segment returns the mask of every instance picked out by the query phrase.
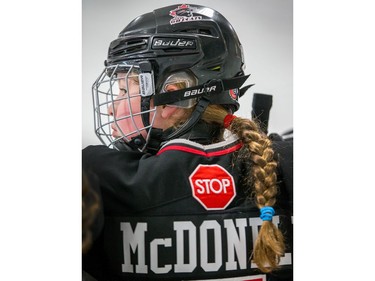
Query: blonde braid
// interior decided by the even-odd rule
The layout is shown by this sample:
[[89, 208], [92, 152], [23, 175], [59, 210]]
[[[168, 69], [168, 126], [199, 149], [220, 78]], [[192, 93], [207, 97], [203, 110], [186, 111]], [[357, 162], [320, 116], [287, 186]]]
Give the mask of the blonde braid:
[[[237, 135], [244, 145], [240, 152], [244, 165], [249, 168], [249, 172], [244, 178], [244, 183], [248, 190], [252, 190], [250, 196], [254, 198], [256, 204], [259, 209], [266, 206], [273, 206], [276, 201], [276, 196], [278, 191], [276, 183], [277, 179], [276, 172], [277, 164], [274, 158], [274, 154], [271, 141], [261, 130], [258, 124], [250, 119], [235, 117], [228, 128], [233, 134]], [[272, 271], [277, 268], [281, 257], [284, 253], [285, 249], [284, 238], [280, 230], [270, 221], [263, 221], [254, 246], [253, 255], [253, 261], [261, 271], [267, 273]], [[209, 124], [218, 124], [224, 127], [223, 125], [225, 117], [228, 113], [221, 105], [210, 105], [203, 114], [202, 119]]]
[[[250, 158], [253, 162], [252, 169], [252, 177], [247, 177], [245, 185], [254, 187], [253, 195], [256, 203], [259, 209], [266, 206], [273, 206], [276, 201], [277, 190], [276, 181], [276, 172], [277, 162], [273, 159], [274, 153], [271, 146], [271, 142], [265, 134], [260, 131], [259, 125], [248, 119], [237, 117], [231, 123], [229, 128], [232, 133], [236, 134], [245, 145], [245, 149], [250, 150]], [[263, 221], [262, 225], [255, 243], [253, 256], [253, 260], [262, 272], [270, 272], [277, 268], [281, 257], [284, 253], [285, 247], [283, 235], [279, 229], [270, 221]]]

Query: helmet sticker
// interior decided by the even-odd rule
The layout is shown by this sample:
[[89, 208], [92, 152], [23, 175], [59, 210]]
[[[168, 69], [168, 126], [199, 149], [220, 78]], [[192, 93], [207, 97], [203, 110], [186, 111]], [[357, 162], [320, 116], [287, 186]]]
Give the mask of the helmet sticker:
[[153, 86], [151, 73], [142, 73], [140, 74], [139, 75], [140, 93], [142, 97], [144, 97], [151, 96], [154, 92]]
[[238, 100], [238, 96], [239, 92], [237, 88], [229, 90], [229, 94], [232, 99], [234, 100]]
[[169, 12], [170, 13], [168, 14], [174, 18], [170, 20], [170, 24], [172, 25], [177, 24], [183, 22], [197, 21], [202, 20], [202, 16], [194, 16], [193, 13], [193, 9], [189, 6], [191, 5], [183, 4], [174, 9]]

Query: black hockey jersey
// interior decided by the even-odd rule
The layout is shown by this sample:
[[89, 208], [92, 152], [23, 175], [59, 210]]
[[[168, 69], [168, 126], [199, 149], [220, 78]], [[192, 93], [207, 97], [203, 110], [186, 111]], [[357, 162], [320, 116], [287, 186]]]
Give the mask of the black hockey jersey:
[[83, 268], [99, 280], [200, 280], [204, 279], [237, 280], [268, 280], [271, 276], [291, 281], [292, 266], [292, 241], [291, 212], [286, 208], [275, 207], [276, 213], [272, 220], [284, 233], [287, 247], [286, 252], [280, 263], [281, 267], [275, 274], [267, 276], [259, 271], [254, 263], [250, 262], [254, 242], [262, 221], [259, 217], [259, 210], [251, 200], [247, 198], [246, 192], [242, 186], [241, 169], [234, 157], [242, 145], [235, 137], [222, 142], [204, 146], [188, 140], [182, 139], [173, 140], [164, 145], [156, 155], [125, 151], [118, 151], [102, 146], [89, 146], [83, 150], [83, 168], [96, 174], [100, 181], [105, 221], [101, 236], [83, 262]]

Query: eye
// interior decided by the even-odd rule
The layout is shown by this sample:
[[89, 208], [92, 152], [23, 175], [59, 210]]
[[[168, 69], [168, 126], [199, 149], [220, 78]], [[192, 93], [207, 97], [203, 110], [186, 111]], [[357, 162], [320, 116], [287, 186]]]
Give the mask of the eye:
[[128, 93], [126, 89], [124, 88], [120, 88], [120, 95], [126, 95]]

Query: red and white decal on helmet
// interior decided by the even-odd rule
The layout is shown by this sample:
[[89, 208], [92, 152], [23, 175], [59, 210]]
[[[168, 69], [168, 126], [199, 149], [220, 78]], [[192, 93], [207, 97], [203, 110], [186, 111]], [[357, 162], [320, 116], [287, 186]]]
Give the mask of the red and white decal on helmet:
[[238, 96], [239, 92], [237, 88], [233, 89], [230, 89], [229, 92], [230, 97], [234, 100], [238, 100]]
[[197, 21], [202, 20], [202, 16], [194, 16], [193, 11], [193, 9], [189, 6], [191, 5], [183, 4], [174, 9], [169, 12], [169, 15], [173, 17], [170, 21], [170, 23], [171, 25], [176, 24], [183, 22]]
[[206, 165], [200, 164], [193, 172], [190, 176], [189, 179], [192, 190], [193, 197], [207, 210], [222, 210], [226, 208], [232, 201], [236, 195], [236, 191], [234, 179], [230, 173], [222, 167], [216, 164], [212, 165]]

